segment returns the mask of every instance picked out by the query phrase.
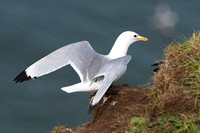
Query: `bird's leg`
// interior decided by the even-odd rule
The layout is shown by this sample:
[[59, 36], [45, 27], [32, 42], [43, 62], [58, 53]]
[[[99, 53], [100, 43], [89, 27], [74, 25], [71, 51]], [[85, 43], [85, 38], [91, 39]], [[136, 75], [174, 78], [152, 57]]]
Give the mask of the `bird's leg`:
[[[118, 94], [119, 90], [116, 86], [113, 86], [111, 85], [105, 94], [105, 97], [109, 97], [109, 95], [114, 95]], [[89, 105], [90, 103], [90, 105], [88, 109], [88, 114], [91, 114], [94, 109], [95, 109], [96, 105], [92, 106], [91, 104], [93, 100], [94, 96], [95, 96], [97, 91], [95, 92], [92, 94], [91, 94], [89, 98], [90, 100]], [[105, 102], [104, 100], [103, 104]]]
[[[120, 89], [116, 89], [116, 86], [114, 87], [111, 85], [108, 90], [107, 90], [105, 94], [108, 95], [114, 95], [118, 94], [119, 90]], [[112, 89], [113, 88], [115, 89]]]
[[114, 95], [118, 94], [119, 90], [109, 90], [104, 94], [109, 95]]

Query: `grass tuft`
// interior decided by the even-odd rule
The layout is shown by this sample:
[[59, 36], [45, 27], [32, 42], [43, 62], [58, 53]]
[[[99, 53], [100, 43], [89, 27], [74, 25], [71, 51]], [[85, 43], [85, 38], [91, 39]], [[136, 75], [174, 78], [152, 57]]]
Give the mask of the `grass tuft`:
[[199, 132], [197, 125], [195, 124], [200, 122], [200, 117], [193, 117], [188, 115], [180, 114], [179, 116], [175, 117], [176, 116], [167, 115], [163, 115], [159, 117], [154, 121], [151, 122], [146, 119], [147, 118], [136, 117], [131, 120], [131, 123], [132, 127], [131, 127], [129, 132], [127, 131], [126, 133], [147, 133], [151, 132], [156, 133], [170, 133], [168, 132], [175, 133], [199, 133]]
[[176, 133], [198, 133], [199, 131], [198, 132], [198, 127], [196, 126], [196, 122], [199, 122], [199, 118], [198, 117], [194, 117], [183, 115], [185, 114], [180, 114], [179, 117], [172, 116], [168, 117], [170, 116], [164, 117], [160, 117], [152, 124], [153, 126], [158, 125], [155, 131], [158, 131], [163, 132], [161, 131]]
[[130, 133], [146, 133], [146, 129], [147, 129], [146, 125], [147, 121], [145, 118], [139, 117], [135, 117], [131, 120], [131, 124], [132, 126], [130, 130]]
[[154, 79], [155, 83], [154, 90], [154, 95], [158, 96], [158, 95], [170, 92], [179, 93], [181, 89], [185, 91], [183, 92], [186, 92], [196, 96], [197, 100], [200, 96], [200, 32], [195, 32], [189, 40], [185, 40], [183, 43], [175, 42], [171, 43], [164, 51], [165, 59], [164, 63], [161, 67], [159, 73], [155, 75]]

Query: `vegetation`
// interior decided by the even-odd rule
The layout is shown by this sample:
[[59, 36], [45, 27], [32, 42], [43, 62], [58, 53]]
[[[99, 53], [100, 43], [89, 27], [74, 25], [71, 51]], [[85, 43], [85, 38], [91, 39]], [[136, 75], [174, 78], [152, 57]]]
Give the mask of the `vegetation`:
[[158, 117], [155, 121], [151, 122], [147, 122], [147, 119], [145, 118], [134, 118], [131, 120], [131, 124], [132, 126], [129, 130], [131, 131], [126, 131], [126, 133], [147, 133], [151, 132], [158, 133], [170, 133], [168, 132], [177, 133], [199, 133], [199, 130], [196, 124], [196, 123], [200, 121], [200, 119], [199, 117], [195, 117], [187, 116], [181, 113], [179, 117], [171, 116], [162, 116]]
[[[147, 132], [147, 122], [146, 118], [138, 117], [134, 117], [131, 121], [132, 128], [131, 126], [130, 131], [130, 133], [141, 133], [144, 132], [142, 133]], [[126, 133], [128, 133], [127, 131]]]
[[[200, 34], [199, 32], [197, 33], [193, 33], [191, 39], [187, 40], [185, 40], [182, 44], [178, 42], [174, 42], [167, 47], [164, 51], [165, 58], [164, 63], [161, 68], [159, 72], [154, 78], [155, 85], [154, 89], [156, 95], [159, 95], [166, 92], [173, 92], [180, 91], [189, 92], [193, 94], [198, 97], [199, 97], [200, 93]], [[183, 90], [178, 90], [181, 89]]]
[[[154, 85], [151, 89], [151, 101], [152, 99], [151, 109], [157, 109], [159, 117], [158, 117], [152, 122], [149, 121], [143, 128], [145, 127], [145, 131], [141, 130], [140, 132], [169, 132], [178, 133], [182, 132], [187, 133], [197, 133], [200, 131], [197, 125], [199, 124], [200, 120], [199, 114], [197, 112], [199, 109], [200, 85], [200, 33], [196, 31], [189, 40], [185, 39], [183, 43], [175, 42], [171, 43], [164, 51], [165, 59], [163, 60], [158, 73], [155, 74], [154, 79]], [[169, 104], [168, 107], [172, 106], [172, 109], [166, 108], [166, 104]], [[130, 131], [136, 133], [136, 130], [132, 130], [134, 126], [133, 125]], [[178, 102], [179, 100], [184, 100], [180, 105]], [[173, 99], [177, 99], [176, 102], [172, 103]], [[149, 117], [145, 117], [147, 118], [142, 119], [149, 119]], [[168, 113], [168, 115], [162, 115]], [[138, 131], [141, 128], [137, 128]], [[194, 102], [192, 104], [191, 100]], [[194, 106], [190, 105], [193, 104]], [[179, 114], [184, 113], [186, 114]], [[195, 96], [195, 98], [192, 97]]]

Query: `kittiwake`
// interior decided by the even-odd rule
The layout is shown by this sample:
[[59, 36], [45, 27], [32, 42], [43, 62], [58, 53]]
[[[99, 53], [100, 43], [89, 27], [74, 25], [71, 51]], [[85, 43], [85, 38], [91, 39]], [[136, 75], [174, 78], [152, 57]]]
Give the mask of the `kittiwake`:
[[130, 31], [125, 31], [119, 35], [114, 44], [109, 54], [107, 55], [103, 55], [95, 52], [88, 41], [82, 41], [70, 44], [60, 48], [39, 60], [20, 73], [13, 81], [17, 83], [17, 82], [21, 82], [26, 81], [30, 79], [34, 79], [39, 77], [57, 70], [65, 66], [70, 64], [80, 77], [81, 82], [73, 85], [61, 88], [64, 91], [68, 93], [77, 92], [92, 92], [97, 91], [97, 92], [92, 101], [90, 107], [95, 107], [101, 99], [108, 89], [112, 83], [116, 82], [125, 72], [127, 68], [127, 65], [131, 59], [131, 56], [127, 54], [128, 49], [131, 44], [137, 41], [147, 41], [148, 39], [137, 34], [137, 33]]

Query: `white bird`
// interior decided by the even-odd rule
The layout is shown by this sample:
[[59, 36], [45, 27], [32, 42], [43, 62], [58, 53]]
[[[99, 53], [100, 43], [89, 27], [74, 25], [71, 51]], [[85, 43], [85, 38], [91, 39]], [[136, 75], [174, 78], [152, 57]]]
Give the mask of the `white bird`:
[[60, 48], [46, 56], [41, 59], [30, 66], [18, 75], [13, 81], [17, 83], [18, 82], [22, 82], [31, 79], [37, 78], [46, 74], [50, 73], [63, 67], [70, 64], [80, 77], [81, 82], [73, 85], [61, 88], [64, 91], [68, 93], [77, 92], [90, 92], [97, 91], [97, 92], [92, 101], [90, 107], [95, 107], [100, 100], [113, 82], [117, 81], [125, 72], [127, 67], [128, 62], [131, 60], [131, 56], [127, 55], [128, 47], [133, 43], [137, 41], [146, 41], [149, 39], [142, 37], [136, 33], [131, 31], [126, 31], [121, 33], [115, 42], [109, 54], [105, 55], [100, 54], [94, 51], [89, 42], [85, 41], [70, 44]]

